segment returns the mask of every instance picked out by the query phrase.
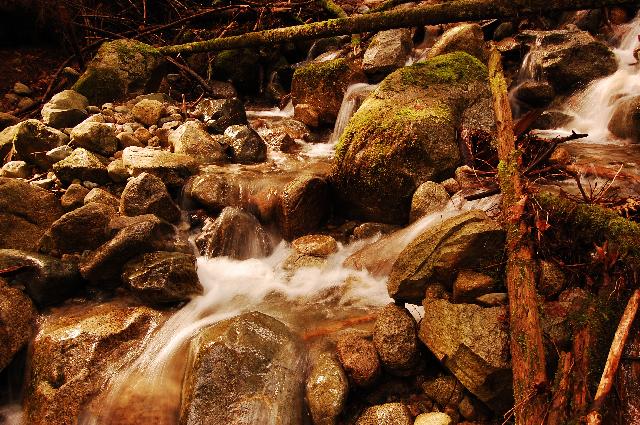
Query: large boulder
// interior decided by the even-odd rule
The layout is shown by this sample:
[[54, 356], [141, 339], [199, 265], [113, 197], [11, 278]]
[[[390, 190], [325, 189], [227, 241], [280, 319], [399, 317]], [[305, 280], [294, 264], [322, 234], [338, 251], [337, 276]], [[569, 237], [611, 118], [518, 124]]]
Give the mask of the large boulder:
[[175, 186], [183, 184], [188, 177], [194, 174], [198, 167], [196, 161], [189, 155], [173, 153], [161, 150], [148, 148], [132, 147], [128, 147], [124, 149], [122, 157], [123, 164], [130, 175], [137, 176], [145, 171], [158, 177], [166, 184], [170, 186]]
[[336, 165], [333, 181], [343, 212], [349, 216], [370, 221], [402, 224], [408, 222], [412, 194], [420, 184], [429, 180], [441, 179], [451, 175], [461, 160], [457, 138], [458, 133], [467, 129], [490, 133], [495, 125], [487, 81], [487, 69], [479, 60], [462, 51], [436, 57], [401, 69], [389, 75], [365, 101], [349, 122], [336, 147]]
[[[333, 124], [337, 117], [346, 90], [352, 84], [360, 82], [366, 82], [366, 77], [356, 64], [344, 58], [340, 58], [322, 62], [310, 62], [296, 69], [293, 76], [291, 96], [296, 112], [296, 118], [311, 126], [317, 126], [321, 123]], [[300, 113], [304, 109], [304, 114]]]
[[169, 134], [169, 142], [173, 147], [175, 153], [189, 155], [196, 159], [203, 164], [208, 164], [223, 163], [228, 161], [225, 147], [222, 143], [224, 139], [220, 136], [213, 136], [208, 133], [201, 122], [197, 121], [187, 121]]
[[90, 103], [99, 105], [139, 94], [155, 92], [160, 84], [163, 74], [164, 57], [156, 48], [134, 40], [123, 39], [103, 43], [99, 49], [97, 54], [88, 65], [86, 70], [74, 85], [73, 90], [87, 97]]
[[428, 57], [431, 58], [444, 54], [459, 51], [465, 52], [484, 62], [488, 60], [488, 50], [485, 45], [484, 38], [484, 34], [481, 26], [475, 22], [471, 24], [460, 24], [446, 31], [428, 52]]
[[183, 384], [180, 424], [185, 425], [197, 424], [226, 425], [254, 424], [275, 425], [295, 425], [303, 423], [303, 384], [304, 374], [298, 373], [303, 369], [304, 359], [301, 341], [286, 325], [271, 317], [258, 312], [250, 312], [202, 329], [191, 341], [186, 374]]
[[512, 376], [509, 351], [509, 336], [505, 319], [507, 313], [504, 307], [485, 308], [471, 304], [453, 304], [445, 300], [426, 298], [423, 303], [425, 314], [420, 324], [419, 338], [429, 349], [456, 377], [467, 389], [490, 407], [498, 412], [504, 412], [512, 406]]
[[233, 179], [228, 178], [228, 176], [215, 173], [207, 173], [193, 177], [185, 187], [185, 193], [190, 200], [194, 201], [205, 208], [212, 213], [217, 214], [226, 207], [240, 207], [245, 205], [246, 201], [239, 184]]
[[252, 94], [256, 94], [259, 88], [260, 72], [259, 54], [257, 50], [245, 48], [247, 49], [226, 50], [218, 53], [215, 58], [212, 65], [212, 74], [215, 79], [223, 81], [231, 81], [239, 93], [246, 95]]
[[34, 329], [35, 321], [35, 312], [32, 304], [30, 300], [21, 290], [8, 285], [6, 281], [0, 279], [0, 372], [6, 367], [14, 356], [29, 340]]
[[75, 180], [88, 181], [99, 184], [105, 184], [109, 182], [107, 166], [109, 162], [106, 158], [98, 154], [93, 153], [86, 149], [82, 148], [76, 148], [69, 156], [53, 165], [53, 170], [57, 177], [64, 183], [70, 184]]
[[404, 66], [411, 52], [413, 45], [410, 29], [392, 29], [377, 33], [372, 39], [364, 54], [362, 66], [365, 73], [375, 75], [388, 73], [396, 69]]
[[153, 310], [143, 307], [126, 307], [116, 303], [86, 306], [53, 314], [45, 318], [33, 343], [31, 367], [25, 399], [25, 406], [28, 423], [36, 425], [52, 424], [71, 425], [79, 422], [82, 410], [107, 384], [115, 371], [120, 370], [138, 357], [149, 338], [161, 322], [161, 316]]
[[115, 128], [111, 125], [106, 123], [94, 122], [87, 120], [75, 126], [71, 132], [71, 142], [73, 146], [84, 148], [90, 151], [107, 157], [113, 155], [118, 149], [119, 142], [116, 136]]
[[632, 96], [620, 100], [616, 103], [613, 114], [608, 124], [608, 128], [611, 133], [620, 138], [629, 139], [635, 142], [640, 142], [640, 96]]
[[43, 107], [41, 112], [43, 120], [45, 124], [58, 129], [74, 127], [88, 117], [88, 113], [86, 109], [89, 105], [88, 99], [84, 96], [72, 90], [64, 90], [51, 98]]
[[451, 270], [480, 270], [486, 273], [493, 269], [497, 272], [496, 265], [500, 264], [504, 249], [505, 233], [499, 224], [487, 217], [485, 212], [474, 210], [448, 219], [436, 226], [427, 229], [413, 240], [400, 254], [393, 265], [387, 285], [390, 296], [396, 300], [419, 304], [424, 297], [426, 288], [431, 284], [440, 283], [451, 289], [455, 275]]
[[328, 353], [321, 353], [313, 360], [310, 373], [306, 383], [306, 396], [307, 402], [313, 421], [313, 425], [335, 425], [337, 416], [341, 413], [345, 405], [347, 398], [349, 389], [347, 377], [340, 364], [332, 354]]
[[318, 228], [327, 215], [330, 205], [328, 186], [324, 178], [316, 176], [304, 175], [297, 178], [285, 186], [280, 194], [277, 216], [277, 221], [283, 237], [288, 241], [312, 232]]
[[134, 216], [148, 214], [153, 214], [169, 222], [178, 222], [182, 216], [179, 208], [172, 199], [161, 179], [152, 174], [144, 172], [136, 177], [129, 180], [122, 193], [120, 201], [120, 212], [125, 215], [130, 216]]
[[267, 145], [257, 132], [247, 125], [234, 125], [227, 128], [224, 133], [225, 139], [233, 149], [233, 158], [237, 163], [247, 164], [264, 162], [267, 157]]
[[57, 220], [64, 212], [57, 198], [47, 190], [31, 185], [22, 180], [7, 178], [0, 178], [0, 248], [10, 248], [31, 251], [36, 251], [39, 240], [53, 222]]
[[0, 132], [0, 154], [3, 158], [13, 149], [18, 158], [38, 165], [46, 169], [49, 164], [46, 158], [45, 153], [50, 150], [67, 143], [69, 139], [67, 135], [58, 130], [47, 126], [35, 119], [29, 119], [7, 128]]

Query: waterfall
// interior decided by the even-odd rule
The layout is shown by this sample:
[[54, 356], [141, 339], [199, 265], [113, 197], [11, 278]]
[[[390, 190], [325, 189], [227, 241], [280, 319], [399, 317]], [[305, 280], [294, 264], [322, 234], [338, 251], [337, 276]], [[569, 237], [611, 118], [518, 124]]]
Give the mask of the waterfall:
[[378, 85], [376, 84], [357, 83], [349, 86], [344, 96], [330, 140], [332, 148], [339, 139], [347, 125], [350, 119], [355, 113], [364, 100]]

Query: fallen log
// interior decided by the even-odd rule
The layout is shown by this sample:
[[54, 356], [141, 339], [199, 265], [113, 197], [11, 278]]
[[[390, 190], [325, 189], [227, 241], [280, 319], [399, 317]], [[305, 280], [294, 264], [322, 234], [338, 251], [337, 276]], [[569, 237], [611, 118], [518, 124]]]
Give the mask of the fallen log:
[[333, 19], [302, 25], [248, 33], [232, 37], [218, 38], [177, 45], [160, 47], [159, 50], [164, 54], [193, 53], [270, 45], [277, 44], [286, 41], [300, 41], [332, 36], [357, 34], [399, 28], [491, 19], [509, 19], [530, 15], [571, 10], [592, 9], [610, 6], [637, 4], [637, 0], [466, 0], [402, 9]]
[[547, 402], [547, 377], [542, 327], [540, 322], [536, 289], [536, 268], [528, 226], [522, 217], [527, 198], [523, 190], [520, 176], [521, 168], [521, 156], [515, 148], [515, 137], [506, 81], [503, 74], [500, 53], [493, 46], [489, 61], [489, 81], [493, 99], [497, 130], [496, 146], [500, 162], [498, 166], [498, 181], [502, 194], [502, 210], [504, 225], [507, 232], [507, 246], [506, 282], [509, 299], [510, 329], [510, 346], [512, 362], [516, 425], [544, 424]]

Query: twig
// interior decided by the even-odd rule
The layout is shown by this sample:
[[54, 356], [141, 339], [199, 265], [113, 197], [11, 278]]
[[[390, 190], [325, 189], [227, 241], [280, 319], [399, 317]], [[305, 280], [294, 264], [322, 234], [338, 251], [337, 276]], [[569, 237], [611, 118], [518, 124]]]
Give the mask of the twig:
[[192, 69], [186, 65], [182, 64], [176, 60], [166, 55], [165, 59], [175, 66], [180, 70], [188, 75], [197, 81], [200, 86], [207, 92], [212, 95], [215, 93], [215, 92], [207, 82], [198, 74]]

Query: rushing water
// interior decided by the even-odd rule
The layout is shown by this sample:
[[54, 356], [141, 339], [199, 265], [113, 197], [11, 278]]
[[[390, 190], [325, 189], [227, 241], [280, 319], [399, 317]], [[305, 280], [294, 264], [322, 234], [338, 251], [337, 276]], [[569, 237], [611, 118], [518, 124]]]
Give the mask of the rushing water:
[[348, 87], [343, 99], [330, 140], [331, 144], [331, 148], [333, 148], [339, 139], [347, 125], [350, 119], [355, 113], [364, 100], [378, 85], [376, 84], [357, 83]]

